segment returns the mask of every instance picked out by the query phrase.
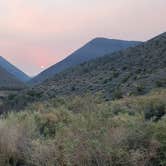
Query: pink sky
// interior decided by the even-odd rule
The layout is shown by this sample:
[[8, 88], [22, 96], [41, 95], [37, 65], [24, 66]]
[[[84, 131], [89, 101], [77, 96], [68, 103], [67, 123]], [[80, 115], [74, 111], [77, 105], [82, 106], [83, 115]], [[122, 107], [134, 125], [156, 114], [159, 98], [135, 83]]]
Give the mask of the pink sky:
[[72, 52], [93, 38], [98, 37], [116, 38], [120, 39], [135, 40], [146, 40], [156, 35], [166, 31], [166, 22], [165, 18], [166, 14], [166, 0], [0, 0], [0, 55], [4, 57], [28, 74], [32, 76], [43, 70], [40, 66], [48, 67], [53, 64], [54, 64], [67, 56]]

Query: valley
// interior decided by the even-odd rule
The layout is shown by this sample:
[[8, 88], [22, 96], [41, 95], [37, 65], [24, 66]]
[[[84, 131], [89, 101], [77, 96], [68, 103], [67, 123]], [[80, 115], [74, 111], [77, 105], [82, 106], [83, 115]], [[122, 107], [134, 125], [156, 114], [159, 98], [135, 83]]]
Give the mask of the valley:
[[[145, 42], [133, 43], [115, 51], [105, 52], [105, 46], [98, 48], [103, 54], [91, 59], [83, 57], [88, 61], [78, 62], [74, 62], [81, 59], [82, 54], [77, 54], [77, 58], [68, 66], [58, 69], [59, 63], [48, 69], [34, 78], [25, 80], [20, 80], [18, 76], [11, 73], [0, 64], [0, 134], [0, 166], [165, 166], [166, 162], [166, 58], [166, 33], [163, 33]], [[93, 53], [95, 57], [94, 50], [88, 47], [87, 55]], [[59, 64], [67, 63], [66, 59]], [[55, 73], [55, 68], [60, 71]], [[45, 74], [52, 70], [51, 74]], [[71, 59], [70, 55], [67, 60]]]

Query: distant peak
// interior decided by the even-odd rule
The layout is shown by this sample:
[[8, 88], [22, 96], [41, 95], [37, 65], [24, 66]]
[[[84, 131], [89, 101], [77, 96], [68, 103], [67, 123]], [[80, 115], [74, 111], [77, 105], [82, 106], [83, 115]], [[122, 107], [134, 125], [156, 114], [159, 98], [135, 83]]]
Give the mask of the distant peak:
[[119, 42], [140, 42], [142, 41], [130, 40], [125, 40], [121, 39], [109, 38], [101, 37], [97, 37], [93, 39], [89, 42], [102, 42], [106, 41]]
[[101, 37], [97, 37], [93, 39], [89, 42], [96, 42], [108, 40], [112, 40], [107, 38]]
[[101, 37], [97, 37], [95, 38], [91, 41], [96, 40], [109, 40], [109, 38]]

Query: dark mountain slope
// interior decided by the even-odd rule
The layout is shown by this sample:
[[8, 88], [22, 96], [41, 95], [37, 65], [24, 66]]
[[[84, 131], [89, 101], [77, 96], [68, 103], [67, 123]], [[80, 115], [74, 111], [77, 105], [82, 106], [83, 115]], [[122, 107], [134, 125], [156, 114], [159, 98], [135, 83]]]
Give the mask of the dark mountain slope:
[[13, 75], [18, 79], [23, 82], [26, 82], [30, 80], [30, 77], [28, 76], [19, 69], [15, 67], [15, 66], [10, 63], [5, 59], [1, 56], [0, 57], [0, 66], [10, 73], [11, 74]]
[[9, 90], [22, 89], [24, 86], [25, 85], [11, 74], [1, 67], [0, 68], [0, 90]]
[[84, 46], [76, 51], [60, 62], [52, 66], [41, 73], [34, 78], [29, 82], [32, 84], [36, 84], [40, 83], [45, 80], [52, 77], [54, 75], [68, 68], [73, 67], [84, 62], [94, 59], [98, 57], [104, 56], [106, 54], [115, 52], [120, 50], [125, 49], [132, 46], [135, 46], [141, 43], [142, 42], [131, 41], [127, 41], [111, 39], [101, 38], [96, 38], [88, 43]]
[[132, 94], [141, 94], [146, 92], [153, 88], [162, 86], [166, 86], [166, 33], [159, 36], [140, 45], [126, 50], [103, 57], [83, 64], [64, 72], [54, 76], [55, 77], [44, 82], [43, 84], [36, 88], [49, 96], [76, 94], [82, 94], [88, 91], [94, 92], [100, 92], [104, 93], [107, 98], [111, 98], [122, 93], [127, 95]]

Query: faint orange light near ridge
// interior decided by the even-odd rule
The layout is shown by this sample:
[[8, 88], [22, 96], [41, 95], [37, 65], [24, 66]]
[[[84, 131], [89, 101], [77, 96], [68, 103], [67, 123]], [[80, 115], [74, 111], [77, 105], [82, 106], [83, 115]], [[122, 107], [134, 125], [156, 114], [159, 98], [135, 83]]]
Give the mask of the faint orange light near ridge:
[[46, 67], [42, 66], [41, 65], [41, 69], [44, 69]]

